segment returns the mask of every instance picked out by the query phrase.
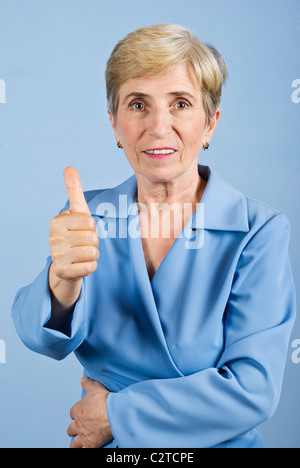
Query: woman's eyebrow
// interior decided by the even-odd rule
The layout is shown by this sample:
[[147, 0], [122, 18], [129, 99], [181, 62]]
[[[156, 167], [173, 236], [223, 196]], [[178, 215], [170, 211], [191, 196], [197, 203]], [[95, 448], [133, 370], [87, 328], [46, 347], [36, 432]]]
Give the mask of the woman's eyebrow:
[[[127, 95], [126, 96], [123, 101], [123, 104], [125, 104], [128, 99], [133, 98], [148, 98], [150, 97], [148, 94], [140, 92], [132, 92]], [[191, 99], [195, 99], [195, 96], [190, 93], [186, 91], [176, 91], [168, 93], [168, 96], [181, 97], [185, 96]]]
[[141, 92], [133, 92], [129, 94], [124, 98], [123, 103], [124, 105], [128, 99], [133, 98], [149, 98], [149, 95], [146, 94]]
[[183, 97], [183, 96], [187, 97], [191, 99], [195, 99], [195, 96], [192, 94], [186, 91], [176, 91], [169, 93], [170, 96], [179, 97]]

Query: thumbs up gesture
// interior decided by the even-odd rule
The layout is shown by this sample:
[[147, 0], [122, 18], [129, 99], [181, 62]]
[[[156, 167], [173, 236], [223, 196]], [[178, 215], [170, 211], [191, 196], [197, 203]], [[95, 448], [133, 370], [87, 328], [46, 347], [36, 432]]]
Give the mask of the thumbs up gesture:
[[96, 231], [96, 226], [90, 212], [84, 196], [78, 172], [72, 167], [67, 167], [64, 172], [64, 179], [67, 193], [70, 205], [69, 209], [52, 219], [50, 226], [49, 243], [52, 259], [49, 276], [49, 285], [52, 292], [65, 308], [71, 306], [77, 299], [79, 295], [83, 278], [94, 272], [97, 268], [97, 260], [99, 257], [99, 240]]

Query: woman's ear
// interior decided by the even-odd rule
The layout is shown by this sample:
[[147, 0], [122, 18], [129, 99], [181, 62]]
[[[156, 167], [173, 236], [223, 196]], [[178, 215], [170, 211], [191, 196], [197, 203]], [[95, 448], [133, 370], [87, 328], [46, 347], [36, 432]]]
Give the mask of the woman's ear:
[[210, 120], [207, 130], [204, 136], [205, 141], [209, 143], [213, 135], [217, 125], [218, 121], [220, 117], [221, 113], [220, 109], [217, 109], [216, 113], [215, 114]]
[[114, 120], [115, 121], [114, 117], [111, 112], [110, 110], [107, 110], [109, 117], [109, 119], [114, 130], [115, 128], [115, 124]]
[[117, 143], [118, 148], [123, 149], [122, 143], [121, 143], [119, 138], [117, 129], [116, 124], [116, 120], [112, 113], [108, 110], [109, 118], [114, 132]]
[[110, 121], [117, 140], [118, 141], [119, 139], [117, 133], [116, 127], [115, 118], [111, 112], [110, 110], [106, 111], [108, 112]]

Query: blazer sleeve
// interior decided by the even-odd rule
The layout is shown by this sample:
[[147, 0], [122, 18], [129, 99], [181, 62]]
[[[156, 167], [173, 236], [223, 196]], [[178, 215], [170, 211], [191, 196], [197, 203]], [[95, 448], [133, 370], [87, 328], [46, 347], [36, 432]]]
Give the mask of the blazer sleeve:
[[59, 331], [47, 328], [47, 324], [51, 315], [51, 297], [48, 280], [49, 268], [52, 261], [51, 257], [48, 257], [45, 268], [31, 284], [20, 289], [16, 294], [12, 308], [12, 316], [17, 333], [25, 345], [31, 350], [55, 359], [60, 360], [66, 357], [76, 349], [81, 344], [85, 337], [86, 330], [85, 311], [85, 281], [83, 283], [80, 296], [75, 306], [69, 332], [67, 335]]
[[218, 364], [215, 368], [209, 368], [194, 374], [173, 379], [152, 380], [136, 383], [117, 393], [110, 393], [107, 400], [108, 415], [113, 433], [119, 447], [212, 447], [242, 436], [271, 417], [277, 406], [279, 400], [290, 335], [295, 317], [295, 299], [294, 286], [288, 254], [289, 224], [284, 215], [278, 214], [273, 218], [265, 223], [244, 248], [238, 262], [225, 314], [225, 347]]
[[[33, 351], [47, 356], [57, 360], [62, 360], [78, 348], [85, 338], [86, 333], [85, 292], [85, 279], [83, 282], [80, 296], [75, 306], [67, 335], [57, 330], [47, 328], [47, 324], [51, 316], [51, 297], [48, 278], [49, 274], [49, 269], [52, 262], [51, 255], [47, 260], [45, 268], [31, 284], [20, 289], [17, 293], [14, 300], [12, 308], [12, 316], [17, 333], [25, 345]], [[94, 196], [95, 191], [85, 192], [87, 202]], [[64, 207], [59, 213], [69, 208], [69, 200], [67, 200]]]

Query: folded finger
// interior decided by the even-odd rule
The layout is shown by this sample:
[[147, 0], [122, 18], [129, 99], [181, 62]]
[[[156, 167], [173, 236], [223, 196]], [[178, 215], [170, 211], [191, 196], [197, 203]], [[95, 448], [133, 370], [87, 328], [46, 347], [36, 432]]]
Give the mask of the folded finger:
[[76, 421], [73, 421], [69, 426], [67, 430], [67, 433], [69, 437], [73, 437], [78, 435], [78, 430], [77, 426]]
[[72, 247], [69, 251], [69, 253], [66, 258], [72, 263], [79, 263], [92, 262], [97, 261], [100, 255], [98, 248], [94, 246], [80, 246], [78, 247]]
[[83, 448], [83, 444], [82, 440], [80, 436], [76, 436], [72, 441], [70, 445], [70, 448], [75, 449]]
[[94, 220], [92, 216], [85, 213], [72, 213], [68, 215], [63, 215], [64, 217], [63, 219], [66, 224], [68, 229], [71, 230], [77, 230], [81, 231], [81, 230], [85, 231], [86, 230], [94, 230], [96, 229], [96, 225]]
[[98, 247], [99, 245], [99, 239], [95, 231], [90, 230], [84, 231], [73, 231], [69, 230], [67, 235], [67, 239], [71, 242], [73, 247], [82, 246], [94, 246]]

